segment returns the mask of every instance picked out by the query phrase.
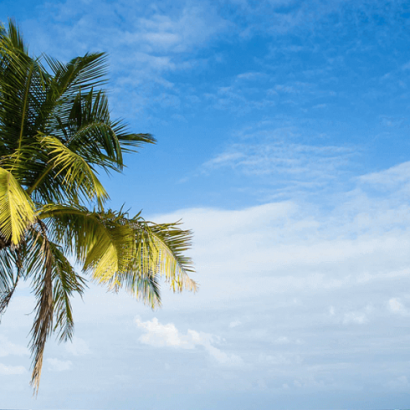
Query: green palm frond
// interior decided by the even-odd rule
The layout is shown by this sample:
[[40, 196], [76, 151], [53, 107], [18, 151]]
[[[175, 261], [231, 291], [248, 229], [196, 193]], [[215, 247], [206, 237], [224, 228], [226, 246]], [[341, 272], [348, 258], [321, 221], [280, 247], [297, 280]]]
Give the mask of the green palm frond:
[[55, 116], [57, 123], [55, 127], [61, 130], [62, 139], [66, 139], [66, 145], [70, 147], [73, 151], [80, 153], [90, 163], [100, 166], [105, 169], [122, 170], [124, 165], [123, 162], [123, 152], [135, 151], [138, 147], [144, 143], [155, 143], [155, 139], [149, 134], [131, 134], [127, 132], [127, 126], [121, 121], [111, 121], [108, 105], [108, 100], [105, 94], [101, 90], [97, 92], [92, 89], [87, 95], [83, 92], [78, 94], [71, 105], [71, 110], [67, 119], [62, 118]]
[[8, 19], [8, 31], [5, 30], [4, 26], [0, 26], [0, 39], [7, 41], [11, 44], [13, 49], [19, 50], [27, 54], [27, 48], [24, 43], [22, 36], [18, 28], [13, 19]]
[[57, 240], [71, 250], [71, 251], [83, 265], [85, 271], [91, 271], [94, 279], [100, 283], [107, 283], [111, 288], [123, 286], [133, 292], [138, 283], [138, 278], [147, 278], [153, 275], [164, 276], [175, 291], [190, 290], [196, 290], [196, 284], [187, 276], [193, 270], [191, 259], [182, 255], [190, 246], [192, 232], [178, 228], [180, 223], [168, 224], [155, 224], [144, 220], [139, 214], [133, 218], [128, 218], [126, 213], [119, 211], [92, 212], [83, 207], [55, 206], [46, 206], [39, 211], [39, 216], [50, 224], [50, 231], [56, 232]]
[[54, 331], [58, 331], [58, 336], [60, 341], [64, 341], [71, 340], [73, 335], [74, 325], [73, 317], [70, 298], [76, 293], [81, 296], [83, 293], [85, 285], [85, 280], [77, 274], [63, 253], [62, 248], [55, 244], [50, 242], [50, 245], [54, 261], [52, 280], [53, 284], [54, 320], [55, 319]]
[[161, 297], [160, 290], [159, 277], [153, 272], [149, 272], [147, 276], [143, 276], [138, 274], [134, 274], [128, 275], [123, 278], [126, 280], [122, 283], [120, 279], [117, 279], [118, 283], [114, 284], [120, 288], [122, 287], [135, 298], [143, 302], [148, 305], [153, 309], [161, 306]]
[[102, 86], [107, 82], [106, 78], [107, 70], [107, 55], [104, 53], [87, 53], [86, 55], [72, 59], [69, 63], [65, 64], [49, 56], [44, 57], [51, 70], [53, 75], [53, 81], [54, 87], [59, 98], [66, 99], [76, 95], [81, 90], [87, 93], [90, 89]]
[[0, 318], [7, 308], [13, 295], [18, 283], [19, 282], [22, 264], [21, 255], [19, 254], [19, 250], [13, 250], [8, 248], [0, 252]]
[[32, 384], [36, 392], [38, 391], [45, 345], [46, 341], [53, 331], [58, 331], [59, 341], [66, 341], [72, 338], [74, 327], [73, 317], [70, 298], [77, 294], [82, 295], [85, 284], [84, 279], [77, 275], [62, 251], [61, 247], [49, 240], [47, 226], [38, 219], [36, 225], [30, 229], [30, 238], [26, 244], [25, 269], [28, 275], [33, 278], [33, 287], [37, 302], [35, 309], [36, 314], [33, 326], [31, 330], [31, 340], [30, 347], [33, 358]]
[[40, 136], [40, 143], [44, 150], [48, 152], [49, 156], [49, 166], [52, 166], [57, 172], [56, 176], [61, 174], [64, 178], [62, 182], [71, 190], [79, 192], [90, 200], [96, 197], [99, 202], [103, 203], [109, 196], [95, 174], [95, 172], [83, 157], [72, 151], [64, 145], [56, 138], [52, 136]]
[[33, 238], [28, 259], [28, 272], [32, 274], [34, 293], [37, 301], [35, 308], [36, 313], [31, 332], [30, 348], [33, 360], [32, 365], [33, 369], [31, 383], [36, 394], [38, 393], [43, 361], [45, 344], [53, 329], [54, 304], [53, 297], [53, 273], [54, 259], [51, 246], [46, 235], [46, 231], [44, 226], [40, 221], [40, 228], [37, 232], [33, 227], [31, 231]]
[[[41, 127], [37, 126], [41, 119], [41, 108], [46, 97], [47, 80], [47, 76], [43, 68], [38, 60], [32, 59], [19, 50], [11, 49], [10, 46], [0, 42], [0, 134], [1, 138], [0, 151], [0, 156], [15, 154], [26, 144], [30, 144], [32, 138]], [[14, 157], [18, 159], [18, 155]]]
[[14, 245], [18, 245], [28, 227], [35, 220], [35, 214], [33, 204], [30, 198], [10, 172], [0, 167], [0, 241], [7, 243], [9, 242]]

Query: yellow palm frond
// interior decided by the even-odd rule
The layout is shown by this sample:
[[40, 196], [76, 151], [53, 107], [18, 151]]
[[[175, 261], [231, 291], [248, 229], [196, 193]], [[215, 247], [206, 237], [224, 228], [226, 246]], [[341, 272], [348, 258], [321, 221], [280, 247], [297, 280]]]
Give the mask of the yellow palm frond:
[[33, 203], [29, 197], [12, 174], [12, 173], [0, 167], [0, 234], [6, 242], [11, 242], [14, 246], [19, 243], [27, 228], [35, 219], [35, 215]]
[[188, 275], [189, 272], [194, 272], [190, 258], [183, 256], [181, 253], [189, 249], [192, 233], [188, 230], [183, 230], [178, 228], [179, 223], [167, 224], [156, 224], [145, 221], [139, 217], [138, 222], [139, 227], [136, 231], [136, 241], [138, 245], [137, 255], [145, 265], [143, 270], [157, 272], [158, 275], [164, 276], [166, 281], [170, 283], [171, 289], [175, 292], [180, 292], [184, 289], [195, 292], [197, 289], [197, 284]]

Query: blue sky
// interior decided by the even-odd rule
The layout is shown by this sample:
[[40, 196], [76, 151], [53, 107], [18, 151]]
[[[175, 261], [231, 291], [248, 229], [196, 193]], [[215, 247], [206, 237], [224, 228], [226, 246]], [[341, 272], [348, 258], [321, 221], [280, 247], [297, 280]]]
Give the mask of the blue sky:
[[405, 1], [362, 0], [272, 0], [164, 1], [160, 2], [88, 0], [43, 2], [3, 0], [0, 5], [0, 20], [15, 17], [34, 56], [43, 52], [65, 61], [89, 51], [107, 51], [110, 63], [109, 92], [113, 116], [125, 118], [135, 132], [152, 132], [159, 144], [145, 148], [137, 155], [128, 157], [128, 167], [122, 176], [103, 177], [114, 207], [125, 206], [155, 221], [183, 220], [196, 234], [191, 254], [196, 262], [199, 293], [174, 295], [163, 286], [164, 308], [154, 312], [124, 294], [112, 295], [92, 285], [83, 300], [75, 300], [76, 330], [73, 344], [48, 343], [39, 397], [35, 400], [28, 385], [30, 362], [27, 346], [34, 302], [27, 287], [22, 286], [0, 325], [0, 408], [39, 409], [299, 409], [358, 409], [405, 408], [410, 401], [410, 250], [410, 118], [410, 3]]

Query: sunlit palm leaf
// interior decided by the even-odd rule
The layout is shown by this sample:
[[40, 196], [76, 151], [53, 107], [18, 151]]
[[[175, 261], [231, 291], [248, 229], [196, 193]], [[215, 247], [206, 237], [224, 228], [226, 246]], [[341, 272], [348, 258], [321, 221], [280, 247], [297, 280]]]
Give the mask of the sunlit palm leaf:
[[0, 240], [6, 243], [10, 242], [14, 245], [18, 245], [29, 225], [34, 221], [35, 215], [33, 205], [29, 197], [16, 180], [11, 173], [0, 167]]
[[179, 229], [177, 224], [154, 224], [146, 221], [139, 215], [129, 219], [123, 213], [117, 222], [122, 227], [131, 230], [132, 244], [126, 248], [132, 251], [131, 255], [127, 252], [127, 257], [123, 259], [118, 271], [107, 271], [103, 276], [94, 271], [94, 277], [98, 278], [100, 282], [108, 283], [111, 287], [118, 288], [123, 287], [139, 297], [141, 292], [140, 281], [147, 279], [156, 281], [156, 276], [164, 276], [174, 291], [191, 290], [196, 290], [197, 286], [195, 282], [189, 278], [188, 273], [193, 271], [192, 263], [190, 259], [181, 254], [190, 247], [191, 232]]
[[134, 228], [135, 236], [138, 249], [138, 257], [143, 261], [144, 269], [149, 270], [155, 269], [158, 274], [165, 277], [171, 284], [171, 288], [175, 291], [181, 291], [184, 289], [196, 291], [197, 287], [196, 283], [187, 275], [194, 271], [191, 259], [182, 254], [189, 249], [191, 244], [192, 232], [188, 230], [183, 230], [179, 228], [179, 223], [165, 224], [157, 224], [145, 221], [139, 214], [132, 221]]

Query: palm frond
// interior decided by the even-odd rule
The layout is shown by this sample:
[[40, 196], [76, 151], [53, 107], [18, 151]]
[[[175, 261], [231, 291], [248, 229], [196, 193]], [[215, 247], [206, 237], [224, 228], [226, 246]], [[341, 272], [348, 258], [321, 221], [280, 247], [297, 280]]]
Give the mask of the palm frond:
[[81, 192], [87, 198], [91, 200], [96, 197], [101, 203], [108, 199], [108, 195], [104, 188], [96, 176], [94, 171], [84, 158], [71, 150], [60, 142], [58, 139], [52, 136], [40, 136], [40, 142], [42, 146], [49, 154], [49, 164], [57, 171], [57, 175], [62, 174], [64, 178], [62, 182], [72, 190]]
[[104, 53], [87, 53], [86, 55], [72, 59], [69, 63], [65, 64], [60, 62], [52, 57], [46, 56], [45, 59], [53, 74], [53, 86], [59, 98], [65, 100], [76, 95], [81, 90], [87, 93], [90, 89], [98, 87], [106, 83], [107, 63], [107, 55]]
[[30, 198], [10, 172], [0, 167], [0, 240], [6, 243], [9, 242], [14, 245], [18, 245], [28, 227], [35, 219], [34, 207]]
[[[100, 283], [107, 283], [111, 289], [118, 289], [123, 287], [137, 297], [145, 294], [149, 296], [151, 294], [142, 292], [145, 285], [147, 288], [159, 303], [160, 298], [154, 295], [159, 294], [157, 277], [162, 275], [174, 291], [190, 290], [194, 292], [197, 288], [196, 283], [187, 275], [194, 270], [190, 258], [183, 256], [183, 252], [189, 249], [192, 235], [190, 231], [179, 229], [179, 223], [158, 225], [145, 221], [139, 214], [133, 218], [127, 218], [127, 214], [119, 214], [112, 229], [114, 233], [119, 224], [127, 236], [126, 241], [120, 242], [119, 250], [122, 244], [126, 244], [121, 253], [127, 251], [126, 255], [118, 266], [118, 270], [106, 269], [103, 275], [99, 269], [93, 269], [93, 277]], [[103, 223], [107, 223], [107, 219], [103, 219]], [[149, 303], [154, 299], [149, 297]], [[131, 244], [129, 236], [131, 234]]]
[[[53, 329], [54, 304], [53, 297], [53, 271], [54, 259], [50, 244], [47, 237], [44, 225], [40, 222], [40, 231], [38, 231], [30, 250], [31, 254], [29, 270], [34, 270], [34, 275], [33, 282], [34, 292], [37, 302], [35, 309], [36, 313], [31, 332], [30, 348], [33, 360], [32, 362], [33, 372], [32, 370], [31, 384], [36, 395], [38, 393], [43, 361], [45, 344]], [[32, 233], [36, 232], [33, 228]]]
[[55, 119], [54, 129], [61, 129], [61, 134], [64, 135], [65, 143], [70, 149], [80, 154], [90, 163], [100, 166], [105, 169], [122, 170], [123, 166], [123, 152], [135, 151], [140, 146], [145, 143], [155, 143], [155, 139], [149, 134], [128, 134], [126, 125], [121, 121], [111, 121], [108, 105], [108, 100], [105, 94], [101, 91], [95, 92], [92, 88], [87, 95], [83, 91], [77, 95], [71, 104], [71, 111], [66, 119], [56, 116]]
[[24, 248], [24, 263], [22, 267], [27, 277], [32, 277], [34, 292], [37, 302], [35, 309], [36, 314], [31, 333], [30, 349], [33, 357], [33, 369], [31, 383], [36, 394], [39, 387], [45, 344], [52, 332], [57, 330], [60, 341], [65, 341], [72, 338], [74, 327], [73, 317], [70, 299], [75, 293], [82, 295], [85, 284], [84, 279], [77, 275], [62, 251], [61, 247], [49, 240], [47, 227], [41, 220], [37, 219], [35, 224], [30, 228], [27, 241]]
[[[161, 306], [161, 297], [159, 279], [158, 275], [153, 272], [149, 272], [147, 276], [143, 276], [137, 272], [134, 272], [123, 277], [120, 274], [116, 284], [115, 282], [110, 286], [118, 286], [118, 289], [122, 287], [135, 298], [150, 306], [153, 309]], [[120, 281], [122, 277], [123, 281]]]
[[5, 248], [0, 253], [0, 318], [4, 313], [8, 306], [16, 288], [19, 281], [22, 264], [21, 256], [18, 250], [13, 250], [10, 248]]
[[8, 22], [8, 26], [7, 37], [10, 41], [12, 43], [13, 47], [23, 52], [27, 53], [27, 48], [24, 43], [22, 36], [19, 30], [17, 25], [13, 19], [9, 19]]
[[169, 282], [172, 290], [181, 292], [184, 289], [192, 291], [197, 291], [197, 284], [189, 277], [189, 273], [195, 272], [191, 259], [183, 254], [191, 247], [192, 232], [188, 230], [183, 230], [179, 228], [180, 222], [164, 224], [157, 224], [145, 221], [139, 214], [132, 219], [137, 247], [137, 256], [142, 262], [142, 270], [154, 270], [160, 275], [165, 277], [165, 280]]
[[61, 244], [66, 251], [72, 254], [83, 267], [83, 271], [92, 273], [94, 280], [104, 282], [105, 278], [111, 277], [119, 270], [128, 264], [132, 256], [133, 244], [132, 230], [126, 225], [120, 223], [118, 214], [111, 212], [100, 212], [90, 211], [83, 207], [78, 206], [48, 205], [39, 210], [39, 215], [47, 224], [51, 237], [57, 242]]
[[188, 275], [194, 271], [191, 260], [182, 254], [190, 247], [191, 231], [179, 229], [179, 223], [169, 224], [155, 224], [144, 220], [139, 214], [133, 218], [128, 218], [126, 212], [108, 210], [104, 212], [92, 212], [83, 207], [63, 206], [46, 206], [39, 211], [39, 216], [48, 222], [50, 231], [55, 232], [56, 240], [72, 252], [83, 265], [84, 271], [89, 271], [98, 283], [107, 284], [111, 290], [123, 287], [135, 295], [141, 295], [143, 281], [147, 280], [146, 285], [152, 282], [152, 289], [156, 288], [156, 276], [164, 276], [174, 291], [191, 290], [196, 291], [196, 284]]
[[37, 133], [38, 129], [39, 118], [41, 118], [41, 108], [46, 98], [47, 76], [39, 60], [30, 58], [25, 52], [15, 46], [13, 41], [9, 37], [4, 37], [0, 39], [0, 135], [1, 139], [0, 150], [0, 156], [10, 155], [21, 149], [26, 144], [30, 144], [33, 137]]
[[74, 325], [72, 310], [70, 299], [75, 293], [82, 295], [85, 287], [85, 280], [78, 275], [65, 256], [61, 248], [50, 241], [50, 248], [53, 255], [53, 272], [52, 276], [53, 286], [54, 318], [55, 320], [54, 331], [58, 331], [58, 336], [60, 341], [64, 341], [71, 340], [73, 335]]

